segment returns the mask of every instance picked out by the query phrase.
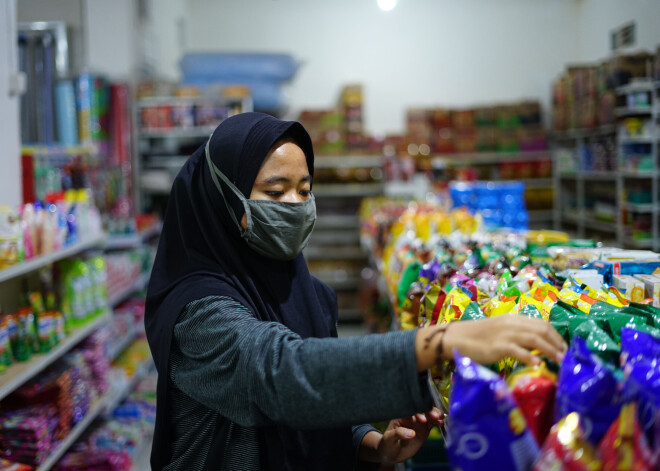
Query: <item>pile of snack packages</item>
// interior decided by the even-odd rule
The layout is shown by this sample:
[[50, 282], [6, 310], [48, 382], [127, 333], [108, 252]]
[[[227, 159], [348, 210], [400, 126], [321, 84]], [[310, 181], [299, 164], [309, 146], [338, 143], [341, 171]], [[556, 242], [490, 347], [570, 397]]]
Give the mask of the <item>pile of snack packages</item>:
[[454, 360], [431, 370], [437, 403], [447, 412], [445, 438], [452, 468], [463, 470], [660, 470], [660, 310], [657, 306], [660, 283], [660, 257], [656, 253], [597, 247], [591, 240], [570, 241], [566, 234], [552, 231], [504, 232], [482, 232], [479, 219], [462, 210], [447, 212], [426, 203], [407, 204], [370, 201], [363, 208], [363, 241], [372, 249], [396, 315], [396, 328], [407, 329], [507, 315], [521, 315], [549, 321], [570, 345], [561, 365], [543, 356], [538, 366], [527, 366], [510, 357], [492, 365], [480, 365], [454, 351]]
[[29, 361], [33, 354], [44, 354], [49, 352], [61, 342], [71, 330], [82, 326], [91, 320], [107, 312], [108, 306], [106, 263], [103, 256], [94, 256], [85, 261], [81, 259], [67, 259], [58, 264], [59, 272], [58, 283], [54, 283], [51, 276], [44, 276], [40, 283], [40, 289], [28, 291], [21, 293], [19, 307], [15, 312], [3, 313], [0, 309], [0, 375], [15, 362]]

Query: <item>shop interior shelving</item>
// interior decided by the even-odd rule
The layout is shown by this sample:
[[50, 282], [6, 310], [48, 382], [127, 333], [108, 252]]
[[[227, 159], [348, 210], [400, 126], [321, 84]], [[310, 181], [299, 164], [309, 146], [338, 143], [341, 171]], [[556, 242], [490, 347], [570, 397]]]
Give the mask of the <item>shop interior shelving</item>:
[[[126, 298], [146, 285], [147, 276], [143, 276], [127, 289], [109, 299], [107, 311], [90, 320], [85, 324], [72, 330], [56, 347], [46, 354], [35, 354], [29, 361], [11, 364], [0, 376], [0, 400], [6, 397], [23, 384], [41, 372], [94, 332], [111, 321], [113, 308]], [[79, 255], [89, 250], [99, 250], [106, 247], [126, 249], [136, 247], [158, 234], [159, 226], [154, 226], [131, 238], [107, 237], [104, 233], [94, 238], [80, 242], [51, 253], [37, 257], [4, 269], [0, 271], [0, 291], [5, 301], [16, 294], [16, 284], [23, 278], [58, 261]], [[48, 457], [36, 470], [43, 471], [50, 470], [92, 423], [97, 418], [110, 412], [126, 397], [139, 381], [153, 366], [153, 361], [149, 358], [136, 368], [136, 373], [128, 382], [96, 399], [81, 421], [74, 426], [67, 437], [52, 450]], [[136, 328], [107, 357], [111, 361], [115, 358], [135, 340], [137, 333]]]
[[434, 157], [431, 164], [434, 169], [443, 169], [443, 171], [468, 167], [476, 168], [485, 173], [489, 180], [498, 181], [516, 180], [525, 184], [525, 195], [529, 220], [529, 227], [534, 228], [546, 228], [551, 226], [553, 218], [552, 205], [538, 204], [532, 204], [534, 194], [540, 191], [552, 192], [554, 182], [550, 174], [542, 176], [532, 176], [524, 178], [511, 178], [500, 173], [500, 164], [514, 164], [552, 162], [552, 155], [550, 151], [523, 151], [519, 152], [488, 152], [456, 154]]
[[[554, 214], [555, 228], [569, 231], [580, 237], [597, 237], [601, 240], [633, 248], [660, 250], [659, 214], [660, 210], [660, 170], [658, 153], [660, 136], [659, 110], [660, 81], [640, 80], [617, 89], [616, 123], [591, 129], [580, 129], [554, 133], [554, 150], [555, 210]], [[615, 154], [603, 168], [602, 163], [595, 171], [580, 158], [585, 146], [600, 142], [604, 139], [613, 140]], [[630, 103], [630, 94], [646, 94], [647, 106], [623, 106]], [[630, 119], [643, 128], [640, 135], [630, 133], [628, 129]], [[644, 228], [641, 234], [635, 233], [637, 224]], [[638, 169], [638, 162], [645, 162]]]
[[382, 195], [384, 191], [382, 180], [382, 157], [378, 155], [350, 155], [328, 156], [323, 155], [315, 157], [315, 182], [313, 186], [317, 208], [317, 221], [309, 245], [303, 252], [310, 267], [310, 272], [333, 288], [337, 293], [339, 308], [339, 321], [362, 321], [362, 312], [357, 308], [362, 270], [368, 265], [366, 254], [360, 245], [360, 228], [357, 213], [363, 198]]
[[[143, 123], [136, 125], [136, 146], [135, 153], [137, 160], [135, 167], [136, 179], [136, 202], [139, 209], [145, 212], [157, 211], [163, 214], [167, 196], [170, 192], [173, 180], [190, 155], [210, 136], [217, 124], [200, 126], [187, 123], [170, 123], [165, 127], [148, 127]], [[198, 105], [226, 106], [230, 116], [237, 113], [251, 111], [253, 106], [251, 97], [212, 99], [201, 97], [166, 97], [147, 97], [137, 100], [135, 122], [140, 123], [142, 113], [151, 108], [160, 108], [192, 107]]]

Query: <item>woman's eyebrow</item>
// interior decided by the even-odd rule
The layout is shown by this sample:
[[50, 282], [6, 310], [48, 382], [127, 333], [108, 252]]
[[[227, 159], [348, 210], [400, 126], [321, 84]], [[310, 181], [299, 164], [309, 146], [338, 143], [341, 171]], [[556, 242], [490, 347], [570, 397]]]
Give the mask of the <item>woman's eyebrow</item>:
[[[289, 183], [290, 179], [286, 177], [274, 175], [263, 180], [261, 183], [266, 184]], [[307, 182], [311, 181], [311, 177], [312, 176], [308, 175], [299, 180], [302, 182]]]

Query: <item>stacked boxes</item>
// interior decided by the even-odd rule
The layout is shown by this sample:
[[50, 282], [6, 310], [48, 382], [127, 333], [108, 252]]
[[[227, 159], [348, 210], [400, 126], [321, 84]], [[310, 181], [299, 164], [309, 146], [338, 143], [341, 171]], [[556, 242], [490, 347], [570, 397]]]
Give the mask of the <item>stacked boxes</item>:
[[428, 148], [431, 153], [440, 154], [487, 152], [514, 152], [547, 150], [547, 136], [541, 125], [541, 108], [539, 103], [531, 101], [505, 105], [464, 109], [410, 109], [407, 114], [406, 153], [414, 157], [428, 155], [423, 151]]

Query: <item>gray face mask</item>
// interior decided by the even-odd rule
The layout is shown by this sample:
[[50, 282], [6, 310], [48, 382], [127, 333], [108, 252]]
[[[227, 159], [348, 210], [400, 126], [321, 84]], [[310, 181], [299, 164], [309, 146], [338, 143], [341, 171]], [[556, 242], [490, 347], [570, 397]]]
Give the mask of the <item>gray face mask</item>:
[[[271, 258], [281, 260], [292, 260], [302, 251], [309, 241], [316, 219], [316, 209], [314, 196], [302, 203], [292, 203], [275, 201], [247, 199], [212, 162], [209, 149], [210, 138], [205, 147], [206, 158], [214, 184], [222, 196], [230, 216], [238, 228], [242, 237], [253, 250], [262, 255]], [[243, 230], [232, 208], [227, 201], [219, 181], [218, 177], [225, 183], [242, 203], [245, 211], [248, 226]]]

